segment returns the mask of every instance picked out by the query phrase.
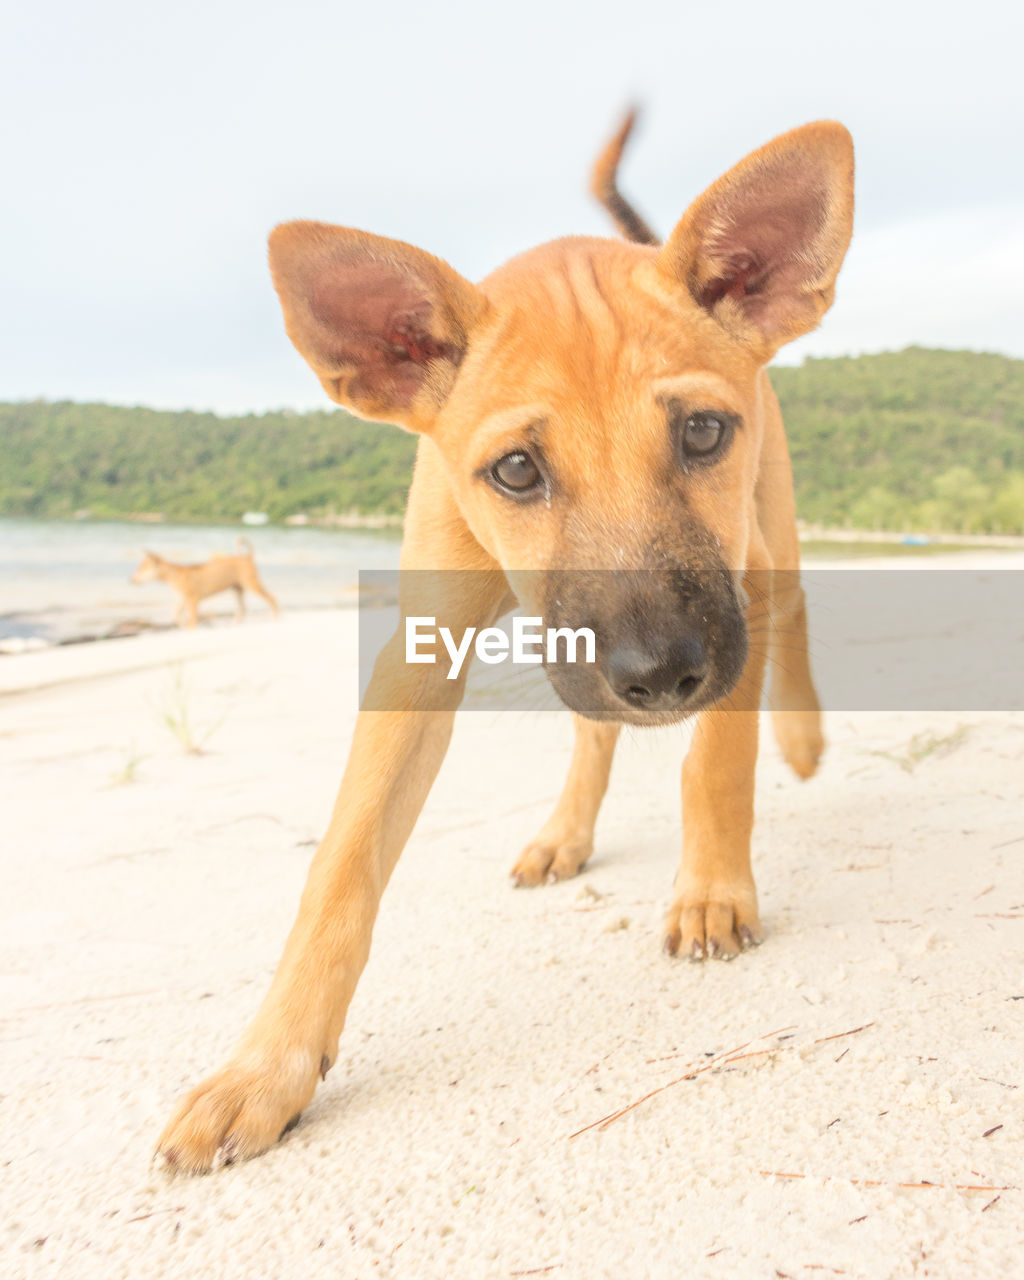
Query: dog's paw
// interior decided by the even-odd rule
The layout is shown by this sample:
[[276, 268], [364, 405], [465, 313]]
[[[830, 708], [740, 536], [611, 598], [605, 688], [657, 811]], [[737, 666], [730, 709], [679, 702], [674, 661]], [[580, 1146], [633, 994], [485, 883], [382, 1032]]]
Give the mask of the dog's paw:
[[327, 1062], [324, 1058], [319, 1071], [294, 1063], [273, 1068], [230, 1064], [206, 1080], [185, 1097], [158, 1140], [156, 1154], [168, 1169], [196, 1175], [261, 1153], [277, 1142], [296, 1122], [313, 1095], [319, 1077], [326, 1073]]
[[666, 917], [664, 943], [665, 950], [671, 955], [679, 954], [693, 960], [708, 958], [731, 959], [741, 952], [761, 943], [762, 936], [757, 907], [756, 890], [752, 884], [739, 886], [712, 886], [685, 892], [676, 897]]
[[578, 874], [586, 863], [592, 851], [592, 841], [567, 839], [563, 841], [538, 839], [526, 846], [511, 872], [511, 879], [516, 886], [529, 887], [571, 878]]
[[773, 727], [776, 739], [784, 758], [799, 778], [806, 780], [815, 774], [826, 744], [821, 729], [821, 716], [817, 710], [794, 710], [790, 711], [778, 711], [773, 714]]

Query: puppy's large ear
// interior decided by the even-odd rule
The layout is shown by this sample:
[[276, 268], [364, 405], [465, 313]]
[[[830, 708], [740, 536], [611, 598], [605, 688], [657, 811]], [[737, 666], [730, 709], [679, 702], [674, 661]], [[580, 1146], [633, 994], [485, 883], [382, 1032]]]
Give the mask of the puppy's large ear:
[[427, 430], [453, 384], [467, 345], [469, 332], [484, 308], [483, 296], [445, 262], [401, 242], [317, 222], [291, 222], [276, 227], [269, 240], [270, 267], [290, 339], [320, 379], [330, 397], [362, 417], [397, 423], [412, 430]]
[[783, 344], [816, 327], [833, 300], [835, 280], [850, 241], [853, 211], [853, 144], [847, 129], [834, 121], [808, 124], [778, 137], [731, 169], [691, 205], [669, 238], [659, 258], [660, 269], [684, 284], [695, 301], [735, 336], [770, 355]]

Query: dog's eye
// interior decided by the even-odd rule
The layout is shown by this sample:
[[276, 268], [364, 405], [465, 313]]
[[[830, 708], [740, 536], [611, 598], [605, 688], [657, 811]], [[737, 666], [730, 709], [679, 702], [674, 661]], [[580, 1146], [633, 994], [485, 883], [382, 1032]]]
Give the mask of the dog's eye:
[[690, 458], [701, 458], [712, 454], [724, 440], [728, 428], [725, 419], [713, 413], [699, 412], [689, 415], [684, 424], [682, 434], [682, 446], [684, 454]]
[[688, 413], [674, 400], [670, 406], [674, 437], [680, 461], [686, 470], [688, 464], [699, 465], [715, 463], [726, 450], [740, 420], [732, 414], [722, 411], [699, 410]]
[[504, 456], [495, 463], [491, 469], [491, 473], [498, 486], [516, 495], [523, 495], [538, 487], [541, 482], [541, 473], [536, 464], [529, 455], [521, 451], [516, 451]]

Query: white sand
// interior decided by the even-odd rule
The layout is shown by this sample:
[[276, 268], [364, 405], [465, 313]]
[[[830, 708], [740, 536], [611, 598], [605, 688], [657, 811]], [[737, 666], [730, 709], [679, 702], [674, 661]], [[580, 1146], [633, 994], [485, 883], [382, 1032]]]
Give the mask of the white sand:
[[[0, 1271], [4, 1276], [115, 1277], [552, 1277], [1007, 1277], [1021, 1273], [1024, 1191], [956, 1190], [956, 1185], [1021, 1188], [1021, 1105], [1024, 1100], [1024, 715], [832, 714], [829, 753], [818, 779], [798, 785], [766, 739], [760, 771], [755, 854], [767, 943], [731, 964], [672, 961], [659, 952], [660, 926], [678, 856], [681, 730], [631, 734], [620, 750], [593, 860], [578, 880], [534, 891], [512, 891], [505, 874], [554, 801], [568, 757], [569, 717], [542, 713], [463, 713], [443, 772], [389, 889], [335, 1067], [296, 1129], [264, 1158], [193, 1181], [148, 1170], [151, 1147], [179, 1093], [219, 1064], [266, 988], [340, 775], [355, 709], [355, 616], [338, 611], [48, 652], [0, 661], [0, 755], [4, 768], [4, 889], [0, 909], [0, 1066]], [[187, 756], [160, 718], [182, 671], [189, 715], [208, 752]], [[749, 1043], [768, 1052], [672, 1085], [692, 1066]], [[605, 1128], [573, 1133], [660, 1087], [670, 1086]]]

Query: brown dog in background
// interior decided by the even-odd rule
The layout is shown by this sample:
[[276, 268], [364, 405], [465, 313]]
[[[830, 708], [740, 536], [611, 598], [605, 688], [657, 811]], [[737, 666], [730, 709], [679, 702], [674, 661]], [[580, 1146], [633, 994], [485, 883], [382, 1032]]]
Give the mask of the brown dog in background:
[[[576, 745], [567, 782], [553, 815], [513, 868], [517, 884], [536, 885], [574, 875], [588, 858], [620, 724], [649, 725], [700, 717], [683, 769], [684, 850], [665, 927], [665, 949], [695, 958], [730, 957], [761, 939], [750, 853], [761, 684], [770, 658], [773, 723], [783, 754], [800, 778], [814, 773], [822, 748], [820, 715], [809, 669], [791, 470], [781, 415], [764, 367], [782, 345], [816, 327], [830, 305], [853, 225], [853, 148], [842, 125], [820, 121], [780, 136], [730, 170], [692, 204], [662, 247], [615, 191], [615, 169], [627, 129], [609, 146], [595, 182], [632, 242], [571, 237], [522, 253], [475, 286], [423, 250], [358, 231], [312, 222], [284, 223], [270, 237], [270, 265], [289, 335], [333, 399], [364, 417], [392, 421], [422, 435], [405, 526], [402, 569], [442, 571], [424, 598], [415, 572], [402, 578], [404, 615], [432, 614], [455, 635], [492, 624], [517, 601], [549, 625], [595, 628], [598, 660], [587, 667], [549, 665], [548, 679], [576, 716]], [[346, 1012], [367, 957], [379, 900], [445, 754], [465, 675], [447, 682], [443, 665], [407, 665], [400, 630], [376, 663], [363, 711], [329, 827], [313, 861], [297, 917], [268, 995], [225, 1066], [185, 1098], [157, 1144], [168, 1165], [193, 1173], [264, 1151], [297, 1117], [336, 1058]]]
[[240, 537], [235, 541], [240, 553], [233, 555], [217, 555], [202, 564], [192, 565], [176, 564], [148, 550], [130, 580], [137, 585], [155, 580], [165, 581], [181, 595], [175, 619], [180, 626], [196, 627], [198, 619], [198, 605], [203, 599], [230, 589], [236, 593], [236, 620], [240, 622], [245, 616], [244, 591], [249, 590], [265, 598], [276, 618], [280, 613], [276, 600], [262, 583], [254, 562], [252, 545], [246, 538]]

